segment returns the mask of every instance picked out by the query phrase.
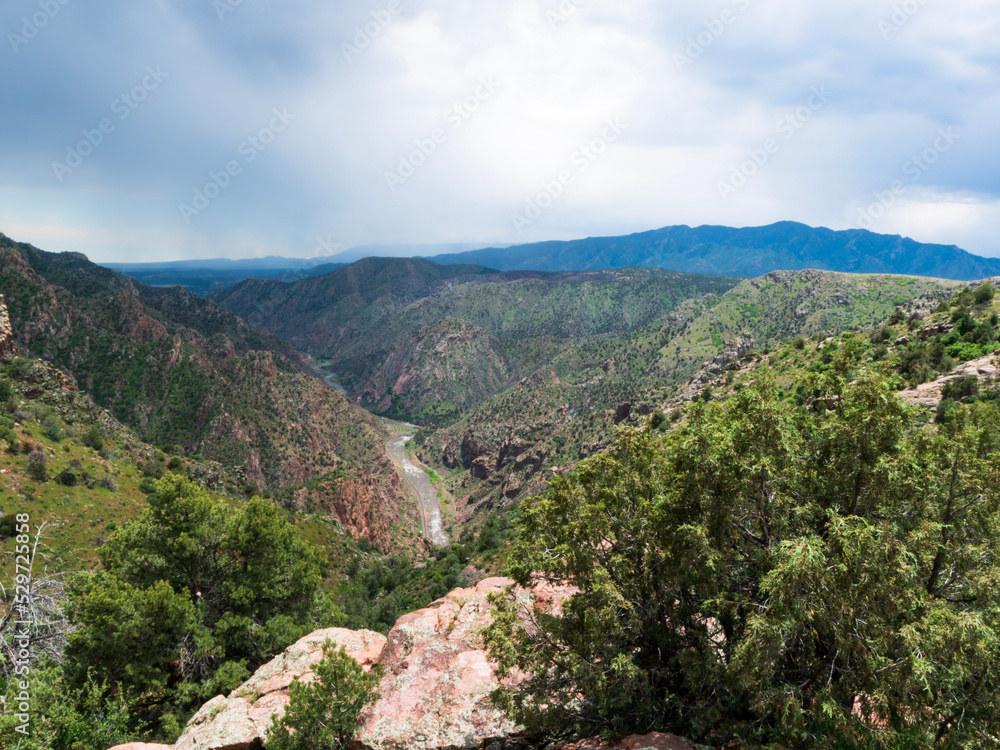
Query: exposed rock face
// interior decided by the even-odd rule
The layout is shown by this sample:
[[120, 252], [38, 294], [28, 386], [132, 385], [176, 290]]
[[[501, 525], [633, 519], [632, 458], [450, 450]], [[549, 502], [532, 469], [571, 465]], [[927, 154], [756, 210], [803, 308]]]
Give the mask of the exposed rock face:
[[[473, 588], [455, 590], [425, 609], [402, 616], [386, 638], [373, 632], [332, 629], [311, 634], [263, 667], [228, 697], [219, 696], [205, 704], [190, 722], [172, 750], [257, 750], [272, 721], [283, 714], [289, 702], [289, 687], [295, 677], [310, 679], [312, 665], [322, 657], [322, 646], [327, 638], [341, 646], [367, 670], [378, 663], [385, 671], [379, 700], [365, 712], [355, 746], [360, 750], [421, 750], [431, 747], [443, 750], [472, 750], [488, 746], [495, 748], [516, 744], [522, 731], [492, 705], [489, 694], [500, 684], [482, 644], [481, 631], [490, 621], [489, 594], [512, 586], [509, 579], [493, 578], [481, 581]], [[562, 602], [574, 592], [568, 589], [541, 585], [530, 591], [517, 590], [524, 604], [558, 614]], [[121, 750], [148, 750], [140, 746]]]
[[489, 621], [488, 594], [512, 585], [510, 580], [493, 578], [482, 581], [473, 589], [458, 589], [426, 609], [403, 616], [389, 633], [388, 643], [379, 663], [387, 671], [381, 686], [382, 698], [365, 713], [358, 741], [363, 750], [404, 750], [428, 747], [451, 749], [480, 748], [485, 741], [518, 735], [519, 728], [492, 706], [489, 695], [499, 684], [481, 643], [480, 631]]
[[468, 469], [476, 459], [489, 453], [488, 449], [480, 444], [472, 433], [467, 433], [463, 439], [461, 450], [461, 457], [462, 465]]
[[263, 667], [228, 697], [218, 696], [204, 705], [189, 723], [172, 750], [249, 750], [259, 746], [274, 718], [283, 714], [289, 702], [289, 687], [296, 677], [310, 679], [312, 665], [321, 660], [323, 644], [328, 640], [343, 648], [368, 671], [372, 668], [385, 646], [386, 637], [369, 631], [352, 631], [341, 629], [329, 629], [315, 632], [305, 637]]
[[5, 363], [17, 355], [17, 351], [6, 305], [3, 295], [0, 295], [0, 363]]
[[742, 360], [753, 352], [755, 344], [753, 337], [741, 334], [726, 345], [721, 353], [712, 362], [706, 362], [702, 370], [697, 373], [687, 385], [684, 391], [684, 396], [688, 399], [693, 399], [702, 389], [725, 371], [728, 366]]
[[900, 392], [900, 397], [914, 405], [935, 408], [943, 399], [943, 389], [949, 382], [963, 378], [976, 378], [982, 384], [996, 381], [1000, 373], [996, 354], [964, 363], [947, 375], [930, 382], [921, 384], [915, 388]]

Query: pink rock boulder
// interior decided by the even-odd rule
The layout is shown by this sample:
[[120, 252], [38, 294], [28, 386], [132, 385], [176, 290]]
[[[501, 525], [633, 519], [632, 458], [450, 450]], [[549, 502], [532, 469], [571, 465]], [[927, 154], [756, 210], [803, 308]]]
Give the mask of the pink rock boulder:
[[368, 671], [379, 658], [386, 643], [386, 637], [370, 631], [353, 631], [336, 628], [315, 632], [305, 637], [257, 671], [253, 677], [227, 697], [218, 696], [204, 705], [188, 724], [172, 750], [251, 750], [259, 748], [272, 722], [283, 715], [289, 701], [289, 687], [296, 677], [310, 679], [313, 665], [322, 658], [323, 645], [327, 640], [344, 649]]
[[[490, 622], [489, 594], [513, 586], [509, 579], [491, 578], [482, 581], [474, 588], [455, 590], [428, 608], [403, 616], [391, 631], [380, 664], [385, 671], [379, 700], [364, 713], [356, 744], [361, 750], [422, 750], [427, 747], [445, 750], [471, 750], [518, 738], [523, 730], [492, 705], [490, 695], [500, 684], [484, 649], [481, 630]], [[519, 592], [519, 596], [530, 599], [547, 609], [557, 605], [568, 593], [546, 588], [539, 602], [535, 592]]]

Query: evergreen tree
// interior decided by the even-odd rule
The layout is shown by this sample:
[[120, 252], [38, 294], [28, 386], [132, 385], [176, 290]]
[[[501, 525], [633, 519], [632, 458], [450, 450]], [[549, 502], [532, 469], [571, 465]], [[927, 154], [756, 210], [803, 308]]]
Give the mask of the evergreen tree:
[[315, 679], [308, 683], [296, 678], [290, 686], [290, 702], [284, 715], [269, 730], [265, 746], [266, 750], [347, 750], [357, 730], [359, 716], [366, 706], [378, 699], [378, 685], [381, 678], [380, 668], [368, 673], [342, 648], [338, 649], [328, 640], [323, 646], [323, 657], [313, 669]]
[[271, 501], [255, 498], [234, 509], [181, 476], [170, 475], [159, 481], [142, 516], [118, 529], [99, 552], [102, 570], [78, 576], [69, 587], [67, 611], [77, 628], [70, 636], [66, 652], [66, 672], [73, 684], [82, 685], [89, 675], [116, 685], [141, 708], [137, 717], [153, 723], [166, 738], [179, 732], [191, 711], [203, 700], [234, 689], [259, 666], [317, 626], [330, 626], [335, 615], [325, 596], [318, 593], [324, 566], [320, 550], [301, 540], [280, 509]]
[[535, 612], [526, 624], [511, 594], [497, 599], [498, 611], [486, 639], [503, 675], [518, 669], [533, 675], [516, 689], [497, 691], [498, 703], [535, 732], [568, 731], [626, 733], [658, 729], [700, 738], [816, 748], [980, 747], [1000, 729], [1000, 463], [999, 411], [991, 405], [966, 406], [942, 431], [915, 426], [915, 411], [898, 400], [886, 378], [868, 372], [848, 385], [848, 356], [840, 357], [808, 410], [783, 400], [767, 374], [724, 404], [696, 404], [686, 423], [664, 438], [647, 429], [622, 429], [610, 453], [584, 461], [574, 475], [556, 479], [550, 493], [522, 503], [511, 573], [524, 586], [538, 575], [578, 587], [560, 619]]

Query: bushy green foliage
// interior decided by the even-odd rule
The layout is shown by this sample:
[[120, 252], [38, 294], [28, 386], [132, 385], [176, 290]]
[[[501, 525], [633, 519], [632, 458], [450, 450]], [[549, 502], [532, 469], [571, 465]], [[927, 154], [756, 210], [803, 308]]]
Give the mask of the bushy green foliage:
[[348, 570], [350, 579], [341, 589], [339, 602], [346, 616], [345, 628], [368, 629], [385, 633], [394, 626], [399, 617], [411, 611], [425, 607], [455, 588], [467, 586], [469, 582], [462, 569], [468, 560], [469, 551], [461, 543], [437, 549], [435, 555], [425, 561], [425, 567], [416, 570], [411, 562], [401, 556], [355, 558]]
[[105, 441], [100, 428], [98, 424], [92, 424], [87, 430], [83, 438], [83, 444], [99, 452], [105, 450]]
[[14, 399], [14, 392], [10, 381], [6, 378], [0, 378], [0, 404], [6, 404]]
[[980, 310], [974, 311], [968, 307], [975, 301], [967, 288], [953, 297], [951, 305], [943, 302], [944, 312], [950, 312], [951, 329], [934, 335], [916, 338], [899, 349], [891, 360], [894, 368], [914, 385], [931, 380], [940, 375], [948, 374], [959, 363], [981, 358], [995, 352], [1000, 346], [999, 316], [993, 312]]
[[40, 450], [34, 450], [27, 457], [27, 464], [29, 476], [36, 481], [43, 482], [47, 481], [48, 477], [48, 458], [44, 452]]
[[961, 401], [974, 398], [979, 395], [980, 388], [978, 378], [971, 376], [969, 377], [957, 378], [946, 383], [942, 389], [942, 396], [946, 399], [953, 399], [957, 401]]
[[41, 428], [44, 435], [51, 440], [58, 442], [62, 440], [63, 434], [62, 428], [57, 418], [52, 414], [48, 412], [41, 420]]
[[978, 287], [974, 295], [975, 302], [978, 304], [986, 304], [990, 302], [995, 298], [996, 292], [992, 283], [987, 282]]
[[628, 733], [662, 729], [723, 743], [732, 738], [768, 747], [851, 748], [981, 747], [1000, 725], [1000, 561], [994, 553], [1000, 539], [1000, 412], [992, 405], [960, 406], [942, 431], [915, 427], [915, 411], [897, 399], [889, 382], [871, 372], [846, 385], [843, 359], [819, 384], [821, 409], [808, 410], [780, 399], [766, 374], [724, 404], [695, 405], [687, 423], [663, 438], [648, 430], [623, 429], [610, 452], [583, 462], [573, 476], [556, 478], [549, 494], [523, 501], [511, 573], [525, 585], [539, 572], [579, 588], [560, 619], [537, 612], [532, 627], [524, 627], [512, 599], [501, 597], [486, 641], [503, 674], [520, 667], [534, 675], [517, 689], [498, 691], [498, 703], [535, 732], [570, 731]]
[[[101, 750], [145, 738], [131, 726], [131, 715], [135, 707], [109, 685], [87, 678], [79, 688], [68, 684], [59, 665], [47, 664], [33, 668], [30, 675], [14, 678], [5, 686], [0, 679], [0, 696], [7, 706], [0, 714], [0, 747], [21, 750]], [[18, 696], [25, 692], [30, 696], [30, 719], [27, 734], [16, 730], [24, 725], [17, 716]], [[22, 681], [27, 682], [27, 690], [23, 692]]]
[[148, 722], [164, 737], [176, 733], [198, 702], [232, 689], [268, 659], [320, 624], [329, 627], [338, 619], [325, 597], [317, 594], [324, 566], [318, 550], [301, 541], [281, 510], [271, 502], [255, 497], [235, 510], [182, 477], [168, 476], [157, 483], [141, 518], [117, 528], [100, 551], [101, 571], [79, 575], [70, 586], [67, 611], [78, 628], [68, 639], [66, 670], [72, 684], [81, 685], [89, 674], [118, 685], [127, 698], [142, 707], [136, 719]]
[[290, 686], [290, 702], [284, 715], [269, 730], [265, 745], [266, 750], [346, 750], [357, 731], [358, 719], [364, 708], [377, 699], [381, 670], [377, 668], [368, 674], [343, 648], [338, 649], [328, 640], [323, 646], [323, 658], [313, 667], [314, 681], [305, 683], [296, 678]]

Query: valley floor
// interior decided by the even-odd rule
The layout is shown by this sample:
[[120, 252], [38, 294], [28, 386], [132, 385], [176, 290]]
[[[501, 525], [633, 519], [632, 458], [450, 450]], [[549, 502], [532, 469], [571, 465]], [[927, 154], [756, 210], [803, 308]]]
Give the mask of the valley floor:
[[412, 439], [412, 435], [403, 434], [404, 429], [409, 425], [389, 420], [382, 421], [395, 432], [395, 436], [386, 441], [386, 450], [393, 462], [402, 472], [408, 484], [416, 493], [420, 506], [422, 531], [424, 536], [437, 546], [446, 546], [451, 542], [443, 527], [443, 520], [440, 503], [437, 493], [434, 489], [429, 474], [416, 466], [406, 453], [406, 444]]

